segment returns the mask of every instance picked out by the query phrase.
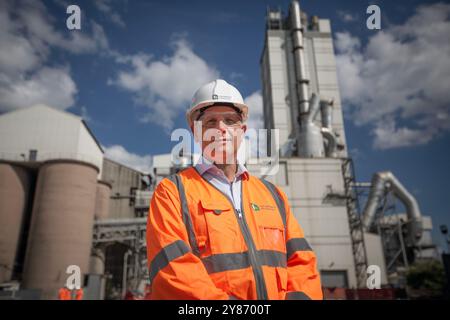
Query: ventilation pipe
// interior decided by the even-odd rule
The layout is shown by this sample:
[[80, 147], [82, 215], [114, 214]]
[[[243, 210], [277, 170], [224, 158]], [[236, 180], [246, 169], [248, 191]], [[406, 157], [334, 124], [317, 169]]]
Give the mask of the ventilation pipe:
[[369, 195], [363, 214], [363, 226], [366, 231], [369, 230], [374, 222], [376, 211], [384, 196], [387, 191], [392, 191], [397, 198], [405, 205], [407, 217], [407, 231], [408, 229], [407, 239], [408, 245], [413, 246], [419, 241], [422, 235], [422, 222], [420, 209], [416, 200], [399, 181], [391, 172], [388, 171], [384, 172], [375, 173], [372, 179], [372, 186]]
[[[302, 24], [300, 6], [297, 0], [291, 2], [290, 10], [291, 30], [295, 68], [296, 88], [299, 112], [299, 119], [300, 128], [297, 137], [297, 155], [304, 158], [331, 157], [336, 157], [337, 144], [336, 137], [332, 129], [331, 122], [331, 109], [333, 102], [332, 100], [321, 100], [319, 96], [313, 93], [309, 98], [309, 80], [306, 76], [306, 70], [304, 52], [304, 37], [303, 39], [304, 27]], [[322, 127], [314, 123], [320, 109], [322, 116]], [[324, 139], [327, 141], [326, 150], [324, 144]]]
[[296, 85], [298, 102], [299, 103], [300, 115], [304, 114], [308, 112], [309, 106], [309, 94], [308, 89], [309, 81], [306, 77], [305, 71], [306, 71], [304, 55], [303, 34], [303, 28], [301, 20], [300, 7], [298, 1], [292, 1], [290, 9], [291, 21], [291, 34], [293, 45], [293, 50], [295, 65], [295, 72], [297, 81]]
[[309, 81], [306, 76], [306, 68], [305, 64], [303, 36], [304, 29], [302, 24], [300, 7], [298, 1], [291, 1], [290, 9], [291, 27], [291, 34], [293, 46], [293, 51], [295, 67], [296, 86], [297, 98], [299, 110], [299, 115], [300, 127], [297, 140], [297, 152], [298, 156], [307, 158], [312, 157], [324, 157], [323, 139], [320, 128], [316, 125], [313, 122], [319, 108], [319, 97], [313, 94], [309, 99]]
[[320, 106], [322, 126], [321, 132], [323, 136], [323, 138], [327, 141], [326, 150], [325, 152], [327, 157], [337, 157], [337, 140], [335, 135], [332, 129], [332, 109], [334, 102], [331, 98], [328, 100], [320, 100]]

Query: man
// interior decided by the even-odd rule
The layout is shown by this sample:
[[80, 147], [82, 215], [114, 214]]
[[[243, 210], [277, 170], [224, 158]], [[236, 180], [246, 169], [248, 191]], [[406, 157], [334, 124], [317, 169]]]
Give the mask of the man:
[[147, 246], [151, 286], [150, 299], [322, 299], [320, 279], [316, 265], [316, 257], [305, 239], [301, 228], [292, 213], [286, 196], [280, 189], [266, 181], [250, 175], [243, 164], [237, 161], [237, 151], [247, 128], [245, 122], [248, 116], [248, 110], [238, 89], [219, 79], [202, 86], [195, 94], [186, 116], [195, 138], [201, 145], [203, 157], [197, 165], [162, 180], [155, 190], [150, 206], [147, 228]]

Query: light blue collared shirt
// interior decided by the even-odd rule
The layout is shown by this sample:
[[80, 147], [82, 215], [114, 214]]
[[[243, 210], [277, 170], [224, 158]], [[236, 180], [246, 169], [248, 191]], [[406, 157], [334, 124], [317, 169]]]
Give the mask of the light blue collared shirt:
[[202, 157], [200, 162], [195, 165], [196, 170], [198, 171], [200, 175], [217, 188], [229, 198], [233, 203], [235, 209], [240, 212], [241, 208], [242, 180], [248, 172], [243, 164], [238, 163], [238, 167], [233, 181], [229, 182], [223, 171], [217, 167], [210, 161], [206, 158]]

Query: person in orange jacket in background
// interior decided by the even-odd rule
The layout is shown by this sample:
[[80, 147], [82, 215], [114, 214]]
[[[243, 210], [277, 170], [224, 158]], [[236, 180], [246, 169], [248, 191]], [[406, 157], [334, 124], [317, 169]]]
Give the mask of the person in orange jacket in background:
[[72, 300], [71, 297], [71, 290], [66, 287], [64, 287], [59, 290], [58, 295], [59, 300]]
[[83, 296], [83, 289], [81, 288], [74, 290], [74, 299], [73, 298], [73, 290], [71, 290], [65, 286], [59, 290], [58, 297], [59, 300], [78, 300], [82, 300]]
[[147, 249], [151, 286], [148, 298], [155, 299], [323, 299], [316, 258], [290, 208], [287, 197], [282, 190], [266, 180], [250, 175], [244, 165], [238, 161], [237, 152], [247, 127], [245, 123], [248, 116], [248, 108], [237, 89], [223, 80], [218, 79], [205, 85], [198, 89], [186, 114], [187, 120], [197, 142], [201, 143], [203, 157], [196, 165], [163, 179], [155, 189], [150, 206], [147, 225]]

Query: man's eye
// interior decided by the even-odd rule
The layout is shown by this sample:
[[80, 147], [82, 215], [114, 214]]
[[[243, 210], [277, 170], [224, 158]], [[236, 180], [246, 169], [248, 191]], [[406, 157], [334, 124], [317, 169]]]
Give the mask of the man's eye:
[[207, 120], [205, 124], [207, 125], [205, 126], [215, 126], [216, 122], [215, 120]]
[[229, 118], [224, 119], [224, 122], [228, 125], [232, 125], [237, 124], [240, 120], [240, 119], [233, 117]]

